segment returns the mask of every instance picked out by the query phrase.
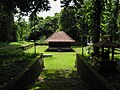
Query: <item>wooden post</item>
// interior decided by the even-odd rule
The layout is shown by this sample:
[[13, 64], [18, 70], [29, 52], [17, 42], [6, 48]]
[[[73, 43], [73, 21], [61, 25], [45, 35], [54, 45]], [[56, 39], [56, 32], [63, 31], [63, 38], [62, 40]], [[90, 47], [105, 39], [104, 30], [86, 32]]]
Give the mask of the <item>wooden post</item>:
[[109, 54], [108, 61], [110, 58], [110, 48], [108, 46], [108, 56]]
[[84, 56], [84, 47], [82, 45], [82, 56]]
[[102, 52], [101, 56], [102, 54], [101, 58], [102, 56], [102, 62], [103, 60], [104, 56], [103, 58], [104, 54], [103, 56], [104, 52], [104, 47], [102, 47]]
[[114, 60], [114, 47], [112, 47], [112, 60]]
[[34, 52], [36, 55], [36, 44], [34, 39]]
[[35, 20], [36, 18], [34, 16], [34, 52], [36, 55], [36, 41], [35, 38], [36, 40], [35, 35]]

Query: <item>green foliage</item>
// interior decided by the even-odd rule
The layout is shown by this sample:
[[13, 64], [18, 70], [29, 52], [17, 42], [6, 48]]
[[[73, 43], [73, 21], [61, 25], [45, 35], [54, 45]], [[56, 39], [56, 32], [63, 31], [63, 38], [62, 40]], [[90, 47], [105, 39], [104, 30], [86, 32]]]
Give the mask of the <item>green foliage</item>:
[[[43, 30], [43, 35], [46, 35], [46, 37], [50, 36], [54, 32], [59, 28], [59, 25], [58, 25], [59, 24], [59, 14], [56, 14], [56, 16], [53, 17], [50, 17], [49, 16], [45, 18], [45, 21], [44, 21], [44, 30]], [[46, 31], [47, 30], [47, 32]], [[57, 16], [58, 15], [58, 16]]]
[[19, 9], [22, 15], [23, 13], [24, 15], [29, 12], [32, 13], [37, 13], [35, 12], [40, 11], [44, 10], [42, 11], [46, 10], [46, 11], [50, 9], [49, 2], [49, 0], [39, 0], [41, 1], [37, 0], [11, 0], [13, 1], [9, 0], [1, 0], [0, 3], [7, 5], [8, 5], [7, 8], [8, 9], [13, 9], [11, 10], [15, 11], [16, 7], [19, 8]]
[[93, 28], [93, 24], [92, 15], [93, 11], [90, 9], [94, 8], [90, 5], [92, 5], [91, 3], [93, 2], [89, 1], [86, 1], [85, 4], [82, 5], [81, 8], [75, 7], [77, 6], [72, 6], [66, 7], [62, 10], [60, 20], [60, 30], [62, 30], [66, 32], [68, 34], [74, 39], [77, 41], [81, 42], [81, 44], [85, 45], [87, 42], [87, 38], [88, 38], [92, 35], [92, 31], [91, 31]]
[[[0, 40], [5, 42], [8, 38], [9, 39], [8, 41], [14, 41], [21, 40], [25, 40], [28, 35], [30, 40], [31, 39], [38, 39], [39, 35], [41, 37], [45, 36], [47, 37], [57, 30], [62, 30], [69, 34], [71, 37], [77, 41], [80, 41], [82, 45], [83, 43], [85, 46], [87, 41], [94, 41], [94, 43], [99, 41], [100, 37], [100, 35], [109, 34], [111, 40], [117, 42], [118, 44], [120, 40], [119, 37], [120, 29], [119, 21], [120, 23], [119, 12], [119, 0], [61, 0], [61, 4], [63, 8], [64, 7], [61, 13], [56, 13], [54, 17], [49, 17], [49, 16], [44, 19], [41, 17], [37, 17], [36, 13], [42, 11], [46, 10], [46, 11], [50, 9], [49, 2], [49, 0], [11, 0], [4, 0], [0, 2], [0, 24], [1, 36]], [[19, 18], [23, 17], [21, 16], [24, 15], [28, 15], [29, 12], [30, 14], [30, 19], [29, 23], [25, 22], [25, 20], [23, 19], [19, 19], [14, 25], [13, 20], [13, 14], [11, 13], [20, 13]], [[16, 5], [18, 9], [16, 9]]]
[[[54, 32], [57, 30], [62, 30], [64, 31], [77, 41], [81, 42], [81, 44], [86, 45], [87, 41], [91, 41], [98, 42], [100, 37], [100, 33], [102, 35], [109, 34], [111, 38], [116, 38], [117, 42], [119, 43], [120, 40], [116, 37], [119, 37], [119, 18], [119, 14], [117, 13], [118, 7], [117, 2], [114, 2], [114, 0], [110, 0], [98, 3], [100, 1], [87, 0], [83, 0], [81, 1], [74, 0], [74, 4], [70, 4], [70, 2], [73, 0], [68, 1], [63, 1], [61, 0], [64, 7], [64, 9], [60, 12], [62, 13], [58, 13], [53, 17], [46, 17], [46, 19], [44, 19], [41, 17], [37, 17], [37, 20], [30, 21], [31, 29], [32, 29], [30, 37], [36, 36], [36, 39], [38, 39], [37, 37], [43, 38], [41, 37], [45, 36], [47, 37], [49, 36]], [[34, 30], [35, 28], [35, 32], [34, 34]], [[95, 10], [98, 9], [100, 10]], [[77, 3], [75, 2], [77, 1]]]
[[46, 43], [47, 45], [47, 42], [45, 42], [46, 38], [46, 36], [43, 36], [38, 39], [40, 40], [37, 40], [37, 41], [38, 44], [42, 44]]
[[[119, 30], [119, 11], [118, 13], [119, 9], [119, 0], [104, 0], [106, 1], [102, 0], [94, 0], [96, 1], [90, 0], [83, 0], [79, 1], [75, 0], [72, 2], [74, 3], [73, 6], [70, 4], [72, 0], [67, 1], [67, 0], [62, 1], [62, 3], [65, 8], [77, 6], [79, 10], [75, 13], [77, 13], [77, 19], [79, 22], [79, 29], [78, 27], [80, 35], [84, 35], [80, 37], [85, 40], [87, 39], [85, 38], [88, 38], [93, 41], [94, 39], [94, 42], [98, 42], [100, 38], [100, 34], [104, 35], [105, 34], [109, 34], [111, 38], [112, 41], [117, 40], [115, 41], [119, 42], [118, 38]], [[72, 21], [68, 18], [68, 20], [70, 20], [69, 22], [64, 22], [66, 23], [68, 23], [61, 26], [62, 29], [62, 26], [65, 27], [64, 25], [68, 26], [66, 25], [71, 21], [75, 22], [73, 21], [75, 20], [72, 20]], [[77, 1], [80, 6], [79, 8], [78, 5], [74, 2]], [[69, 17], [69, 14], [67, 13], [70, 9], [69, 10], [64, 12], [68, 14], [68, 16]], [[63, 21], [66, 20], [67, 18], [63, 17], [64, 18]], [[71, 26], [74, 25], [75, 25], [75, 23], [73, 24], [71, 23]], [[70, 28], [68, 24], [69, 29], [68, 27], [67, 29], [70, 30]], [[75, 16], [74, 18], [76, 19]], [[75, 29], [74, 31], [76, 32]], [[73, 13], [72, 15], [74, 15]], [[65, 16], [67, 17], [67, 15]]]
[[25, 54], [21, 56], [14, 58], [16, 57], [8, 58], [8, 57], [5, 59], [4, 60], [0, 60], [0, 77], [1, 75], [0, 80], [0, 89], [5, 89], [6, 88], [6, 84], [7, 86], [10, 82], [12, 80], [16, 77], [25, 66], [29, 64], [28, 63], [32, 62], [32, 60], [37, 56], [33, 54]]
[[[17, 13], [20, 13], [20, 17], [22, 17], [24, 15], [28, 15], [28, 13], [31, 14], [31, 18], [32, 17], [39, 11], [43, 11], [47, 10], [46, 11], [50, 9], [49, 2], [49, 0], [1, 0], [0, 3], [0, 31], [1, 29], [0, 37], [0, 41], [6, 42], [6, 41], [10, 42], [11, 41], [17, 41], [17, 31], [14, 27], [15, 23], [14, 25], [14, 17], [13, 15]], [[18, 37], [23, 40], [25, 31], [26, 30], [27, 30], [29, 29], [25, 29], [25, 26], [22, 25], [24, 24], [20, 22], [19, 25], [21, 26], [18, 31]], [[23, 30], [23, 27], [24, 27], [25, 30]]]
[[21, 57], [28, 54], [25, 53], [24, 52], [20, 47], [20, 46], [29, 45], [33, 42], [19, 42], [5, 43], [1, 42], [0, 45], [0, 56], [1, 58], [0, 59], [5, 59], [15, 57]]
[[[119, 21], [118, 15], [119, 17], [118, 10], [119, 7], [118, 6], [118, 1], [116, 0], [117, 1], [112, 0], [104, 3], [106, 4], [104, 7], [104, 12], [102, 13], [101, 26], [102, 29], [105, 33], [110, 35], [112, 39], [113, 38], [114, 39], [115, 38], [114, 34], [118, 35], [117, 34], [118, 31], [119, 33], [118, 26], [119, 28], [119, 24], [117, 24], [118, 19]], [[116, 39], [117, 41], [117, 38]]]
[[[22, 43], [22, 42], [5, 43], [1, 42], [0, 45], [0, 77], [1, 75], [0, 80], [0, 89], [2, 90], [6, 88], [7, 86], [11, 81], [12, 80], [16, 77], [25, 66], [29, 64], [28, 63], [32, 62], [34, 59], [38, 54], [26, 53], [21, 49], [20, 48], [19, 46], [24, 44]], [[25, 42], [24, 43], [25, 44], [29, 44], [26, 42]]]
[[17, 27], [17, 31], [16, 32], [18, 41], [22, 40], [22, 41], [27, 39], [27, 38], [30, 34], [30, 27], [28, 23], [28, 22], [25, 21], [25, 19], [19, 18], [17, 18], [19, 19], [15, 22]]
[[5, 42], [7, 43], [1, 42], [0, 43], [0, 48], [3, 47], [7, 47], [9, 43]]
[[79, 40], [80, 38], [80, 34], [81, 30], [80, 32], [81, 27], [80, 29], [80, 24], [77, 17], [78, 16], [77, 11], [78, 13], [78, 9], [75, 7], [69, 6], [71, 7], [66, 8], [68, 7], [65, 8], [61, 11], [60, 22], [59, 21], [60, 26], [60, 30], [64, 31], [74, 39], [77, 41], [81, 41]]
[[49, 16], [44, 19], [41, 17], [37, 17], [37, 19], [35, 20], [31, 20], [30, 18], [31, 32], [31, 33], [28, 39], [31, 40], [32, 38], [32, 40], [36, 39], [34, 40], [40, 39], [45, 36], [46, 37], [48, 37], [49, 36], [59, 28], [59, 20], [60, 14], [58, 13], [56, 13], [54, 17], [51, 17]]

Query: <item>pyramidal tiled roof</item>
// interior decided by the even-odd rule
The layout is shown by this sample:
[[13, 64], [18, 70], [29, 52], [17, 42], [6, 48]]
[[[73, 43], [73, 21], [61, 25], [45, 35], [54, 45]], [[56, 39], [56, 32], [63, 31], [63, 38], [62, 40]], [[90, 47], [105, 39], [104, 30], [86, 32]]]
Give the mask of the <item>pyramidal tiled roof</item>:
[[75, 42], [75, 40], [74, 40], [63, 31], [58, 31], [54, 33], [46, 39], [46, 41], [51, 42]]

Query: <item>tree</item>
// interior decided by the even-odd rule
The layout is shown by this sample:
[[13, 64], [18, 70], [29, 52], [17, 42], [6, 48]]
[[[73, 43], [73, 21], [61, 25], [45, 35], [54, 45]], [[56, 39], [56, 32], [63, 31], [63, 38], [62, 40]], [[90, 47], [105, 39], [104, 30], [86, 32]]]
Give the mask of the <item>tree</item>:
[[[49, 2], [48, 0], [0, 0], [0, 12], [1, 10], [0, 15], [1, 15], [0, 18], [0, 32], [1, 30], [0, 37], [0, 41], [12, 41], [12, 37], [11, 39], [12, 34], [11, 34], [13, 30], [14, 22], [14, 14], [19, 12], [21, 15], [28, 15], [29, 12], [31, 15], [31, 16], [35, 15], [39, 10], [39, 12], [42, 11], [46, 10], [46, 11], [50, 9]], [[17, 10], [18, 9], [20, 10]]]
[[26, 21], [24, 20], [26, 19], [20, 18], [14, 23], [16, 24], [18, 28], [17, 29], [17, 33], [16, 31], [17, 35], [17, 40], [26, 40], [27, 36], [28, 37], [30, 33], [30, 26], [28, 22]]
[[114, 8], [113, 13], [112, 17], [113, 15], [112, 19], [113, 23], [113, 27], [111, 28], [112, 30], [111, 37], [111, 41], [115, 42], [117, 39], [117, 37], [115, 37], [117, 32], [118, 32], [118, 28], [117, 21], [119, 13], [120, 8], [119, 10], [120, 6], [119, 8], [119, 0], [115, 0], [114, 3]]
[[80, 38], [79, 37], [81, 32], [80, 29], [80, 25], [79, 27], [80, 24], [78, 20], [76, 19], [78, 19], [77, 16], [78, 8], [77, 8], [74, 6], [68, 6], [70, 7], [65, 7], [61, 12], [60, 20], [59, 25], [60, 23], [60, 30], [63, 30], [64, 31], [74, 39], [77, 41], [80, 41]]
[[119, 0], [108, 0], [106, 3], [104, 0], [104, 11], [102, 12], [101, 27], [104, 32], [104, 34], [106, 34], [110, 35], [110, 40], [114, 42], [116, 42], [118, 40], [119, 28], [118, 30], [119, 26], [119, 9], [120, 11], [119, 6]]
[[[94, 43], [95, 43], [99, 42], [100, 38], [100, 30], [101, 30], [100, 26], [101, 16], [104, 3], [104, 0], [95, 0], [94, 5], [94, 10], [93, 17], [94, 15], [93, 21], [94, 19], [94, 27], [93, 31], [94, 37]], [[94, 47], [94, 53], [97, 55], [99, 55], [99, 48], [98, 47]]]
[[59, 20], [60, 14], [59, 13], [55, 13], [55, 16], [51, 17], [52, 16], [47, 16], [44, 20], [42, 17], [38, 17], [37, 15], [37, 19], [33, 21], [31, 20], [30, 19], [31, 27], [31, 33], [29, 37], [29, 39], [33, 39], [35, 35], [37, 37], [34, 39], [38, 39], [45, 36], [46, 37], [48, 37], [59, 28]]
[[[95, 13], [92, 13], [93, 17], [93, 32], [94, 38], [93, 42], [95, 43], [99, 42], [100, 36], [100, 24], [102, 11], [104, 3], [104, 0], [94, 0], [93, 5], [93, 12]], [[82, 6], [86, 4], [86, 2], [89, 2], [87, 0], [68, 0], [70, 1], [66, 0], [61, 2], [65, 5], [62, 6], [69, 6], [71, 2], [72, 1], [73, 1], [76, 6], [80, 8], [84, 8]], [[85, 18], [86, 16], [85, 14], [83, 17], [83, 32], [87, 29], [84, 29], [85, 25], [87, 25], [88, 26], [85, 20], [87, 19]], [[94, 52], [97, 54], [99, 54], [99, 48], [94, 47]]]
[[11, 9], [12, 7], [11, 8], [10, 3], [8, 3], [0, 2], [0, 33], [1, 31], [0, 36], [0, 41], [10, 41], [12, 39], [11, 35], [12, 37], [12, 33], [13, 29], [12, 31], [14, 24], [14, 19], [13, 14]]
[[34, 18], [30, 17], [29, 19], [29, 23], [30, 29], [31, 30], [29, 36], [28, 35], [28, 40], [37, 40], [41, 34], [41, 32], [40, 32], [42, 29], [43, 28], [39, 29], [39, 27], [43, 27], [43, 19], [44, 21], [43, 17], [38, 17], [38, 16]]
[[[94, 14], [93, 5], [93, 1], [91, 0], [80, 0], [82, 1], [76, 0], [71, 0], [70, 2], [68, 2], [67, 1], [67, 0], [65, 1], [67, 2], [64, 1], [62, 1], [64, 7], [66, 8], [70, 7], [72, 7], [67, 10], [63, 12], [66, 13], [66, 19], [63, 13], [63, 19], [62, 17], [60, 21], [63, 20], [64, 20], [63, 23], [65, 24], [61, 25], [65, 28], [65, 26], [67, 26], [66, 28], [72, 33], [70, 34], [74, 34], [73, 38], [77, 38], [74, 40], [79, 41], [82, 43], [80, 44], [86, 45], [87, 43], [87, 39], [91, 37], [90, 36], [94, 35], [93, 34], [92, 31], [93, 33], [92, 29], [93, 31], [93, 12]], [[70, 5], [71, 2], [72, 1], [74, 2], [74, 5], [72, 2], [72, 5]], [[75, 12], [72, 13], [72, 11], [73, 11]], [[68, 3], [69, 3], [70, 4], [66, 4]], [[71, 15], [71, 20], [70, 18]], [[71, 9], [71, 13], [70, 12]], [[71, 22], [71, 26], [70, 24]], [[67, 25], [68, 23], [68, 27]], [[67, 22], [64, 22], [65, 21]], [[73, 27], [74, 26], [76, 27]]]

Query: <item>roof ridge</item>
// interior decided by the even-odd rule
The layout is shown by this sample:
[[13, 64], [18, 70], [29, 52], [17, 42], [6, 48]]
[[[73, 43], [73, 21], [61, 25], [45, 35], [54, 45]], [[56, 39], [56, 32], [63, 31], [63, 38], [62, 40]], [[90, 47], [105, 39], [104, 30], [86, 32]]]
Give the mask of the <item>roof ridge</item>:
[[[68, 34], [63, 31], [57, 31], [55, 32], [45, 40], [49, 42], [55, 42], [53, 41], [58, 42], [75, 42], [75, 40], [74, 40], [68, 35], [66, 35]], [[61, 34], [60, 35], [60, 33], [61, 33]]]
[[69, 39], [73, 40], [71, 37], [63, 31], [61, 31], [65, 34], [66, 34], [66, 35]]

